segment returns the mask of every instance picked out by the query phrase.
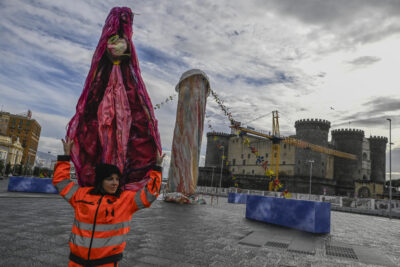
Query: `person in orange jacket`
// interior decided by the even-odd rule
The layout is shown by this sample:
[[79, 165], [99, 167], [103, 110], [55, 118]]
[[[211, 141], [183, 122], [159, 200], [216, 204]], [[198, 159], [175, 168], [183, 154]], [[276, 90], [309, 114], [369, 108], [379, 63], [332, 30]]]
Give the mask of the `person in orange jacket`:
[[96, 167], [95, 187], [81, 187], [70, 180], [70, 152], [74, 141], [66, 139], [66, 141], [62, 140], [64, 149], [64, 155], [59, 155], [55, 169], [53, 183], [59, 193], [75, 210], [75, 216], [69, 243], [70, 248], [69, 267], [82, 266], [100, 266], [104, 267], [118, 266], [118, 262], [122, 259], [124, 250], [126, 245], [126, 237], [130, 229], [130, 223], [133, 213], [140, 209], [150, 207], [151, 203], [158, 197], [161, 185], [162, 162], [165, 155], [160, 156], [158, 152], [156, 165], [151, 167], [147, 174], [149, 181], [142, 189], [136, 192], [130, 191], [122, 191], [119, 185], [119, 181], [121, 174], [117, 166], [106, 164], [101, 164]]

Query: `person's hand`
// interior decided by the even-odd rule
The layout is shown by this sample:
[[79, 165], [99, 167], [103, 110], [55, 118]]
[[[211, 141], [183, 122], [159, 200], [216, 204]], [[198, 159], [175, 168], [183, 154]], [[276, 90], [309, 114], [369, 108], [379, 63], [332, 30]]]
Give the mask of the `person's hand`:
[[72, 147], [74, 143], [73, 139], [71, 139], [68, 137], [67, 136], [65, 141], [64, 139], [61, 140], [63, 144], [64, 154], [64, 155], [68, 155], [69, 156], [71, 152]]
[[162, 167], [163, 160], [166, 154], [165, 153], [160, 156], [160, 153], [157, 151], [156, 155], [157, 153], [156, 161], [156, 165]]

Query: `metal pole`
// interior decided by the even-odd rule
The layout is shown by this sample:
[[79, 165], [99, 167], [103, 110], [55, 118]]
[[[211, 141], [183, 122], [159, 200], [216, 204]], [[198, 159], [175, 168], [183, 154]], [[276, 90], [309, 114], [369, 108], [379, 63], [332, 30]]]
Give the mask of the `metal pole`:
[[314, 160], [310, 160], [308, 161], [310, 164], [310, 175], [309, 190], [309, 201], [311, 198], [311, 194], [312, 178], [312, 165], [314, 162]]
[[391, 144], [392, 146], [391, 137], [391, 119], [388, 118], [387, 120], [389, 121], [389, 146], [390, 150], [389, 157], [389, 179], [390, 177], [389, 186], [389, 214], [390, 220], [392, 217], [391, 211], [392, 193], [392, 187], [391, 170]]
[[222, 152], [223, 150], [221, 163], [220, 178], [219, 187], [221, 191], [222, 174], [222, 172], [224, 157], [224, 146], [222, 146]]

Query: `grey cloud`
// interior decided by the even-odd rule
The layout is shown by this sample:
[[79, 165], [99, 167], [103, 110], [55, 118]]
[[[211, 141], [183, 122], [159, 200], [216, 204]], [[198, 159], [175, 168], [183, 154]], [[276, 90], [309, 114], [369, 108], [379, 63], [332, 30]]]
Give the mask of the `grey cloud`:
[[[400, 147], [395, 148], [394, 149], [392, 145], [392, 172], [400, 172]], [[386, 154], [386, 171], [388, 174], [389, 170], [389, 147], [387, 147]], [[388, 175], [387, 178], [389, 178]], [[392, 178], [393, 180], [393, 175]]]
[[375, 63], [380, 61], [381, 59], [377, 57], [369, 56], [362, 56], [347, 62], [347, 63], [355, 66], [359, 66], [363, 67], [374, 64]]
[[308, 34], [309, 40], [318, 41], [320, 37], [328, 34], [331, 36], [328, 42], [324, 41], [318, 44], [320, 52], [331, 52], [340, 49], [350, 49], [357, 44], [363, 44], [378, 41], [392, 35], [400, 33], [400, 1], [382, 0], [383, 1], [367, 0], [337, 0], [333, 1], [319, 0], [299, 0], [295, 1], [287, 0], [279, 0], [261, 1], [257, 2], [267, 9], [277, 12], [282, 15], [296, 18], [303, 23], [313, 25], [315, 29]]
[[365, 111], [355, 113], [341, 116], [341, 120], [350, 121], [355, 121], [361, 118], [368, 118], [372, 124], [373, 120], [370, 118], [386, 118], [388, 112], [394, 112], [400, 110], [400, 99], [393, 98], [387, 97], [379, 97], [364, 103]]
[[379, 97], [364, 103], [367, 105], [372, 107], [372, 110], [369, 112], [381, 112], [392, 111], [396, 111], [400, 110], [400, 99], [385, 97]]
[[[344, 119], [342, 119], [344, 122], [332, 124], [332, 128], [342, 127], [346, 126], [351, 128], [356, 127], [374, 127], [378, 126], [379, 127], [387, 124], [386, 120], [387, 116], [380, 116], [378, 117], [374, 117], [363, 119], [359, 119], [355, 117], [348, 117]], [[397, 117], [400, 118], [400, 116]]]

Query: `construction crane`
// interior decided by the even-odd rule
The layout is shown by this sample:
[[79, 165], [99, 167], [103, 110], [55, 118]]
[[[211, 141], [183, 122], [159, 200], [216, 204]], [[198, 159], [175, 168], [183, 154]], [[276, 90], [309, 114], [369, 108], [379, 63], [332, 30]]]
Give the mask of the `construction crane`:
[[282, 138], [280, 135], [279, 126], [279, 118], [278, 111], [273, 111], [272, 114], [272, 135], [268, 135], [257, 131], [252, 129], [244, 128], [240, 126], [240, 122], [234, 122], [230, 127], [236, 130], [248, 133], [257, 136], [269, 139], [272, 143], [272, 151], [270, 165], [270, 169], [275, 171], [276, 180], [279, 176], [279, 167], [280, 145], [281, 142], [292, 145], [296, 147], [307, 149], [318, 152], [334, 156], [353, 160], [357, 160], [356, 155], [336, 150], [313, 144], [304, 141], [289, 137]]

